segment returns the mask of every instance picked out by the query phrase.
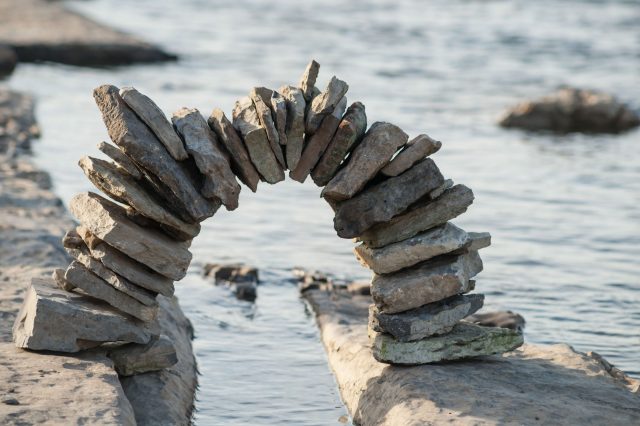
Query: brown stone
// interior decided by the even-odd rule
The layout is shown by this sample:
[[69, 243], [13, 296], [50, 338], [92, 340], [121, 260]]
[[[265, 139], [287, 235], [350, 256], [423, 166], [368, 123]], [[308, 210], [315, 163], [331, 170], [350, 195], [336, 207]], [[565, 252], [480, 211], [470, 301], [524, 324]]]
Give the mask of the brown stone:
[[413, 164], [437, 152], [442, 146], [441, 142], [431, 139], [427, 134], [421, 134], [407, 143], [397, 155], [393, 158], [391, 162], [384, 167], [380, 172], [384, 175], [389, 176], [397, 176], [410, 168]]
[[130, 159], [118, 148], [114, 146], [103, 141], [98, 144], [98, 149], [102, 152], [108, 156], [114, 161], [117, 166], [125, 171], [135, 179], [139, 180], [143, 178], [143, 174], [142, 173], [131, 159]]
[[286, 154], [286, 160], [288, 169], [293, 170], [297, 167], [297, 164], [301, 156], [304, 144], [305, 116], [306, 103], [302, 91], [296, 87], [290, 86], [284, 86], [279, 89], [286, 101], [287, 111], [287, 120], [286, 133], [287, 137]]
[[306, 101], [311, 101], [313, 94], [313, 90], [315, 86], [316, 80], [319, 72], [320, 64], [314, 60], [312, 60], [307, 66], [300, 80], [299, 87]]
[[362, 140], [350, 155], [346, 164], [329, 182], [322, 192], [322, 196], [339, 201], [351, 198], [363, 188], [389, 161], [398, 148], [404, 145], [409, 137], [398, 127], [390, 123], [376, 122], [367, 132]]
[[325, 186], [334, 176], [343, 161], [360, 140], [366, 131], [367, 121], [364, 104], [355, 101], [347, 110], [338, 127], [338, 128], [320, 160], [311, 173], [311, 177], [318, 186]]
[[253, 102], [260, 124], [264, 128], [267, 135], [267, 138], [276, 158], [282, 167], [286, 168], [284, 157], [280, 144], [278, 132], [272, 115], [271, 106], [271, 98], [273, 91], [264, 87], [254, 87], [250, 92], [249, 96]]
[[325, 90], [315, 97], [313, 99], [306, 115], [305, 132], [308, 137], [312, 136], [319, 128], [324, 118], [332, 113], [335, 108], [345, 95], [348, 89], [347, 83], [338, 79], [334, 75], [328, 84]]

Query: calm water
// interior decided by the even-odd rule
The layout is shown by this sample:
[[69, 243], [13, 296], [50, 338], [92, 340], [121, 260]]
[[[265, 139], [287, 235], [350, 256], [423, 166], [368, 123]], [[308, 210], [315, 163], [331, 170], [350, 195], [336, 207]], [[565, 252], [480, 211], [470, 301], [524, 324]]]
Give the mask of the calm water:
[[[617, 136], [568, 136], [534, 135], [499, 129], [494, 123], [504, 108], [520, 99], [539, 96], [565, 83], [601, 89], [638, 104], [640, 97], [640, 7], [637, 2], [567, 1], [417, 1], [289, 1], [267, 2], [238, 0], [226, 3], [189, 0], [167, 2], [102, 0], [72, 3], [74, 7], [112, 25], [140, 35], [182, 55], [182, 60], [175, 64], [96, 70], [59, 66], [20, 66], [9, 85], [38, 94], [38, 116], [45, 135], [35, 146], [37, 161], [52, 173], [58, 193], [67, 201], [75, 192], [91, 189], [75, 162], [82, 153], [96, 153], [95, 144], [107, 136], [91, 97], [91, 89], [104, 82], [134, 86], [151, 96], [168, 113], [182, 106], [198, 107], [205, 114], [218, 105], [229, 113], [234, 101], [256, 84], [273, 87], [296, 82], [310, 57], [321, 62], [320, 87], [334, 74], [352, 84], [347, 97], [365, 102], [369, 119], [395, 122], [412, 135], [425, 131], [445, 144], [435, 158], [444, 174], [474, 189], [477, 203], [456, 223], [471, 231], [491, 231], [495, 245], [483, 251], [485, 267], [476, 287], [487, 294], [488, 308], [515, 310], [527, 318], [526, 340], [536, 343], [568, 342], [580, 350], [595, 350], [635, 376], [640, 376], [640, 131]], [[256, 195], [244, 188], [237, 212], [222, 211], [208, 222], [193, 247], [195, 267], [176, 290], [197, 331], [195, 346], [201, 373], [197, 424], [261, 423], [334, 424], [344, 412], [311, 319], [288, 279], [290, 266], [299, 265], [330, 271], [345, 277], [366, 278], [369, 274], [353, 259], [351, 242], [337, 238], [332, 229], [332, 214], [314, 185], [288, 181], [272, 187], [262, 183]], [[261, 267], [264, 280], [256, 305], [235, 301], [225, 289], [215, 288], [199, 278], [199, 264], [225, 260], [244, 261]]]

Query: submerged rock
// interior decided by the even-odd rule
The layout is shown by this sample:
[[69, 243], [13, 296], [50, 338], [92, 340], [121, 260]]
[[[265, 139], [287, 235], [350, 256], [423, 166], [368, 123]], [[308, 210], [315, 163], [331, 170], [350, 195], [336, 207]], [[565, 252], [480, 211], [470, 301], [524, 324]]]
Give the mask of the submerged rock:
[[257, 296], [257, 285], [259, 281], [257, 268], [238, 263], [239, 264], [206, 264], [203, 271], [205, 276], [214, 278], [216, 284], [223, 285], [227, 285], [233, 288], [235, 294], [238, 299], [250, 301], [254, 301]]
[[0, 45], [0, 79], [11, 74], [15, 68], [17, 64], [18, 58], [14, 50], [6, 46]]
[[535, 131], [547, 130], [560, 133], [578, 132], [591, 133], [616, 133], [631, 129], [640, 125], [640, 115], [611, 95], [596, 91], [566, 87], [538, 100], [524, 102], [508, 110], [498, 123], [503, 127], [512, 127]]
[[465, 319], [466, 321], [484, 326], [506, 328], [520, 332], [523, 332], [525, 325], [525, 318], [519, 314], [509, 311], [497, 311], [495, 312], [486, 312], [474, 314]]

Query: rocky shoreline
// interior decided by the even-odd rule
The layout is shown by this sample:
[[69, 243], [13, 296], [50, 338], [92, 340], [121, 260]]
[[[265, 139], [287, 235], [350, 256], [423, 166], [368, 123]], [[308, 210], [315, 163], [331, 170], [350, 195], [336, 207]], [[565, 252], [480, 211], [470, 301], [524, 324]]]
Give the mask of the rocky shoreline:
[[48, 174], [35, 168], [28, 158], [30, 140], [38, 134], [31, 97], [1, 89], [0, 94], [0, 257], [0, 318], [3, 325], [0, 330], [0, 380], [4, 383], [0, 408], [0, 417], [10, 424], [33, 424], [45, 421], [64, 424], [83, 418], [91, 423], [142, 424], [189, 424], [197, 380], [196, 364], [191, 345], [193, 332], [175, 297], [159, 296], [159, 323], [163, 334], [169, 336], [176, 344], [178, 362], [166, 370], [125, 377], [119, 377], [106, 350], [92, 350], [73, 356], [51, 352], [44, 354], [17, 349], [12, 341], [11, 328], [24, 297], [24, 292], [34, 278], [49, 278], [53, 269], [68, 264], [69, 259], [62, 246], [61, 237], [74, 224], [59, 198], [53, 194]]

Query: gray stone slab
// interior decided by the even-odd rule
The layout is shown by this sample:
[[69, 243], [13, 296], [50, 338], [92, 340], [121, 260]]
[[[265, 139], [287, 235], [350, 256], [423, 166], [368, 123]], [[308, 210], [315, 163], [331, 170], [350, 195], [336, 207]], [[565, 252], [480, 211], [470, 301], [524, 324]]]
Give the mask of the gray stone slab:
[[409, 238], [421, 232], [443, 224], [465, 212], [472, 203], [474, 198], [472, 191], [464, 185], [457, 185], [447, 190], [435, 200], [429, 199], [420, 202], [404, 213], [395, 217], [389, 221], [372, 227], [359, 236], [359, 240], [373, 248], [377, 248]]
[[118, 93], [118, 88], [110, 85], [104, 85], [94, 89], [94, 98], [101, 112], [111, 140], [139, 165], [145, 169], [148, 178], [161, 195], [174, 205], [174, 209], [186, 212], [195, 221], [200, 221], [215, 214], [220, 204], [204, 198], [197, 190], [191, 182], [190, 178], [151, 131], [124, 102]]
[[395, 314], [388, 314], [380, 312], [376, 305], [372, 304], [369, 311], [369, 326], [372, 331], [390, 334], [396, 340], [402, 342], [419, 340], [429, 336], [449, 333], [459, 321], [479, 310], [483, 305], [485, 295], [479, 294], [454, 296], [438, 302], [429, 304], [407, 311]]
[[119, 206], [93, 193], [81, 193], [72, 198], [70, 208], [74, 216], [96, 237], [119, 250], [128, 256], [146, 265], [160, 274], [172, 279], [178, 280], [184, 277], [192, 257], [190, 252], [181, 244], [155, 230], [139, 226], [126, 217], [125, 211]]
[[311, 60], [302, 75], [299, 83], [299, 87], [305, 99], [305, 101], [309, 101], [313, 98], [313, 94], [316, 82], [320, 67], [320, 64], [314, 60]]
[[318, 163], [311, 173], [311, 177], [318, 186], [325, 186], [335, 175], [343, 161], [360, 140], [366, 131], [367, 121], [364, 104], [355, 101], [347, 110], [338, 127], [332, 139]]
[[357, 193], [387, 164], [399, 147], [403, 146], [407, 141], [408, 135], [399, 128], [391, 123], [375, 122], [366, 133], [361, 141], [351, 154], [346, 164], [331, 180], [325, 187], [322, 192], [323, 197], [339, 201], [351, 198]]
[[371, 293], [374, 300], [381, 312], [391, 314], [405, 311], [445, 299], [452, 296], [469, 292], [474, 288], [469, 280], [482, 270], [482, 262], [477, 252], [470, 252], [460, 255], [442, 256], [392, 274], [382, 275], [375, 274], [372, 280]]
[[331, 114], [326, 116], [318, 129], [309, 139], [305, 146], [301, 157], [295, 169], [290, 172], [289, 177], [300, 182], [304, 182], [315, 166], [329, 144], [339, 125], [342, 117], [346, 109], [347, 102], [347, 98], [343, 97], [337, 105]]
[[120, 96], [144, 123], [151, 129], [158, 139], [165, 147], [171, 156], [176, 160], [184, 160], [188, 158], [188, 153], [186, 152], [182, 142], [178, 136], [162, 111], [150, 98], [131, 87], [122, 87], [119, 92]]
[[370, 331], [370, 337], [372, 344], [372, 354], [377, 361], [390, 364], [411, 365], [428, 364], [443, 361], [459, 360], [508, 352], [520, 347], [524, 342], [523, 335], [510, 329], [484, 327], [467, 323], [458, 323], [450, 333], [440, 336], [431, 337], [420, 340], [408, 342], [401, 342], [386, 334]]
[[278, 136], [280, 145], [287, 145], [286, 127], [287, 123], [287, 112], [286, 101], [284, 97], [279, 93], [277, 91], [273, 91], [270, 99], [273, 118], [276, 128], [278, 132]]
[[176, 350], [170, 339], [164, 335], [159, 336], [154, 336], [149, 343], [145, 344], [130, 343], [108, 351], [107, 356], [114, 362], [114, 367], [120, 376], [130, 376], [149, 372], [162, 370], [170, 367], [178, 362]]
[[164, 207], [139, 183], [129, 175], [124, 173], [113, 165], [100, 159], [85, 156], [80, 159], [78, 164], [92, 183], [99, 189], [115, 200], [132, 207], [136, 211], [142, 215], [156, 222], [165, 229], [170, 236], [182, 241], [194, 238], [200, 231], [200, 225], [185, 222]]
[[245, 97], [236, 102], [233, 111], [233, 126], [242, 136], [252, 162], [256, 169], [264, 179], [268, 183], [274, 184], [285, 179], [284, 171], [278, 162], [268, 140], [267, 135], [264, 129], [260, 124], [257, 113], [252, 101], [249, 97]]
[[103, 141], [98, 144], [98, 149], [102, 152], [108, 156], [114, 161], [117, 166], [121, 168], [134, 178], [134, 179], [139, 180], [143, 178], [143, 174], [142, 173], [131, 159], [124, 154], [120, 149]]
[[479, 248], [471, 248], [472, 240], [468, 234], [460, 228], [450, 223], [436, 227], [407, 239], [379, 248], [372, 248], [362, 243], [353, 250], [361, 264], [371, 269], [378, 274], [387, 274], [401, 270], [438, 256], [468, 247], [474, 250]]
[[488, 232], [469, 232], [468, 234], [471, 240], [471, 245], [469, 246], [469, 250], [479, 250], [483, 248], [489, 247], [491, 244], [491, 234]]
[[119, 341], [146, 344], [151, 340], [151, 334], [141, 321], [136, 320], [97, 300], [55, 288], [52, 280], [35, 278], [25, 294], [24, 301], [13, 327], [13, 339], [17, 347], [35, 350], [47, 350], [63, 352], [76, 352], [101, 345], [102, 343]]
[[274, 154], [280, 165], [284, 168], [286, 168], [286, 164], [280, 144], [279, 136], [277, 128], [273, 118], [271, 107], [271, 97], [273, 93], [273, 90], [263, 87], [254, 87], [250, 92], [249, 96], [253, 102], [260, 124], [265, 130], [269, 143]]
[[431, 159], [425, 159], [401, 175], [396, 177], [390, 178], [359, 193], [351, 199], [338, 203], [335, 212], [334, 227], [340, 237], [345, 238], [351, 238], [359, 236], [366, 230], [379, 223], [387, 222], [443, 183], [444, 179], [438, 168]]
[[307, 137], [311, 136], [317, 131], [325, 117], [331, 114], [348, 91], [348, 85], [345, 81], [340, 80], [333, 76], [327, 86], [325, 90], [318, 95], [314, 97], [308, 110], [306, 115], [305, 130]]
[[299, 160], [301, 156], [304, 144], [305, 120], [305, 115], [306, 103], [302, 91], [296, 87], [290, 86], [282, 86], [279, 90], [285, 99], [287, 108], [287, 122], [286, 133], [287, 137], [286, 154], [286, 160], [288, 169], [292, 170], [296, 168]]
[[397, 155], [393, 158], [391, 162], [384, 167], [380, 172], [384, 175], [389, 176], [396, 176], [407, 170], [413, 165], [419, 161], [437, 152], [442, 146], [441, 142], [434, 140], [425, 134], [421, 134], [407, 143]]
[[442, 185], [431, 192], [430, 191], [429, 198], [431, 199], [435, 199], [439, 197], [447, 190], [453, 187], [454, 183], [452, 179], [446, 179], [444, 183]]
[[216, 136], [198, 110], [193, 108], [183, 108], [173, 113], [172, 118], [173, 123], [184, 142], [188, 152], [193, 158], [200, 173], [205, 176], [205, 184], [201, 190], [202, 194], [208, 198], [219, 198], [228, 210], [235, 210], [238, 206], [238, 198], [241, 189], [231, 169], [229, 156], [219, 142]]

